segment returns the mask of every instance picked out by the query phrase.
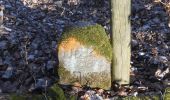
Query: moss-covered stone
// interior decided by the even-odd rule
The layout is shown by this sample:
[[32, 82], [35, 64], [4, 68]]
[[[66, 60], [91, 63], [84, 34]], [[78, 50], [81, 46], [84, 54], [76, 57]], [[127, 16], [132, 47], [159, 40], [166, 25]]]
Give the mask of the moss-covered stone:
[[105, 30], [104, 29], [101, 25], [95, 24], [97, 25], [91, 25], [83, 27], [69, 27], [65, 28], [65, 29], [61, 38], [59, 42], [59, 44], [64, 41], [68, 41], [66, 40], [71, 37], [76, 39], [84, 45], [89, 46], [93, 46], [95, 51], [101, 55], [105, 57], [110, 61], [112, 58], [112, 52], [111, 45], [109, 39], [106, 34]]
[[60, 78], [60, 83], [63, 84], [69, 84], [76, 81], [80, 82], [83, 85], [88, 84], [93, 87], [99, 87], [107, 89], [111, 88], [110, 87], [111, 81], [110, 68], [112, 56], [112, 50], [110, 42], [108, 37], [104, 29], [101, 25], [95, 24], [88, 24], [84, 25], [80, 24], [81, 25], [74, 26], [74, 25], [70, 27], [70, 26], [66, 28], [65, 29], [58, 44], [58, 52], [59, 66], [58, 71]]

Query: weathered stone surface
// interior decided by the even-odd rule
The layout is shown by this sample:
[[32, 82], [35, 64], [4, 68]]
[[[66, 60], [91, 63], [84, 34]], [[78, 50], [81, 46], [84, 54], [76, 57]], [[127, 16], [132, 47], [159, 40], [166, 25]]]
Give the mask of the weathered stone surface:
[[63, 83], [68, 83], [76, 81], [80, 81], [81, 84], [88, 84], [94, 87], [101, 87], [106, 88], [110, 87], [110, 73], [111, 53], [111, 48], [109, 40], [106, 34], [104, 29], [99, 25], [95, 25], [82, 26], [78, 27], [78, 26], [66, 29], [66, 30], [63, 34], [62, 38], [58, 46], [58, 52], [59, 64], [60, 64], [59, 68], [60, 82]]

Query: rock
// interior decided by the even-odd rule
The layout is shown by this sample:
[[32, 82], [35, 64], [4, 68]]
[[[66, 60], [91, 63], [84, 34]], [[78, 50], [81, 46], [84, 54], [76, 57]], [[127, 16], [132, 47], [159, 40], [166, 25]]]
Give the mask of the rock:
[[82, 87], [80, 83], [76, 82], [74, 82], [73, 85], [73, 87], [80, 87], [78, 88]]
[[[10, 56], [6, 56], [9, 54], [4, 54], [6, 55], [5, 59], [3, 63], [9, 65], [11, 64], [12, 57]], [[4, 51], [4, 53], [5, 53], [5, 52]], [[8, 53], [8, 52], [7, 51], [7, 53]]]
[[82, 87], [80, 83], [76, 82], [75, 81], [72, 85], [72, 92], [71, 90], [70, 94], [74, 94], [74, 95], [83, 90], [82, 89], [81, 87]]
[[0, 66], [4, 65], [3, 64], [3, 61], [1, 57], [0, 58]]
[[9, 95], [1, 95], [0, 98], [0, 100], [9, 100]]
[[138, 46], [138, 41], [133, 39], [132, 38], [131, 43], [132, 48], [133, 48]]
[[16, 92], [17, 88], [16, 86], [19, 84], [16, 82], [12, 83], [9, 81], [6, 82], [5, 81], [2, 87], [2, 91], [5, 93], [12, 93]]
[[10, 66], [9, 66], [3, 75], [2, 78], [8, 79], [12, 77], [13, 73], [13, 68]]
[[157, 17], [152, 20], [157, 24], [160, 23], [160, 19]]
[[56, 41], [52, 41], [51, 46], [53, 48], [55, 48], [57, 44], [57, 42]]
[[47, 88], [48, 85], [49, 87], [49, 80], [43, 79], [45, 78], [39, 78], [41, 79], [37, 79], [35, 84], [32, 84], [29, 90], [30, 92], [35, 91], [41, 89]]
[[55, 64], [56, 64], [56, 61], [48, 61], [47, 64], [46, 68], [47, 66], [47, 70], [53, 69]]
[[62, 20], [57, 20], [57, 22], [56, 23], [60, 25], [64, 24], [66, 22]]
[[75, 6], [79, 4], [80, 2], [80, 0], [68, 0], [67, 4], [70, 6]]
[[99, 26], [101, 25], [93, 24], [89, 25], [89, 23], [85, 22], [86, 23], [81, 22], [84, 24], [76, 24], [75, 26], [69, 27], [66, 28], [58, 45], [58, 57], [60, 66], [59, 69], [59, 74], [61, 81], [61, 83], [68, 83], [72, 81], [77, 81], [77, 80], [83, 85], [87, 83], [88, 83], [93, 87], [99, 87], [108, 88], [110, 85], [110, 67], [112, 55], [111, 45], [103, 27]]
[[32, 61], [36, 58], [35, 57], [34, 55], [28, 55], [28, 58], [27, 59], [31, 61]]
[[62, 7], [63, 1], [61, 0], [57, 1], [55, 1], [54, 4], [58, 7]]
[[38, 79], [35, 85], [36, 88], [47, 87], [47, 83], [48, 81], [44, 79]]
[[1, 50], [7, 49], [7, 43], [8, 45], [7, 41], [0, 41], [0, 50], [3, 49]]
[[165, 79], [164, 81], [163, 79], [163, 84], [166, 86], [170, 86], [170, 80], [169, 79]]

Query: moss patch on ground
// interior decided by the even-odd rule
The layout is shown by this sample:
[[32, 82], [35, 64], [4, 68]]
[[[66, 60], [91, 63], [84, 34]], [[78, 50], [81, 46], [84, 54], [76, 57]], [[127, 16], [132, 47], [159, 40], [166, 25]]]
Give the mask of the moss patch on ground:
[[34, 94], [30, 95], [32, 94], [19, 94], [21, 95], [17, 94], [11, 94], [10, 96], [10, 100], [66, 100], [66, 98], [64, 92], [58, 85], [59, 84], [55, 84], [48, 89], [46, 95], [45, 93], [41, 94], [37, 94], [33, 95]]
[[99, 54], [105, 57], [106, 57], [107, 60], [111, 61], [112, 57], [112, 50], [110, 42], [108, 37], [104, 29], [101, 25], [95, 24], [97, 25], [93, 25], [82, 27], [69, 27], [65, 28], [65, 29], [61, 38], [59, 42], [59, 44], [64, 41], [68, 41], [66, 40], [71, 37], [76, 39], [82, 44], [89, 47], [93, 46], [94, 47], [93, 49]]
[[164, 96], [164, 100], [170, 100], [170, 87], [167, 87], [165, 90]]
[[153, 96], [139, 96], [135, 97], [133, 96], [129, 97], [125, 97], [125, 98], [119, 100], [161, 100], [161, 97], [159, 95], [155, 95]]
[[[72, 96], [66, 97], [62, 89], [57, 85], [59, 84], [54, 84], [52, 87], [51, 86], [47, 92], [47, 97], [46, 99], [44, 95], [36, 95], [24, 94], [20, 95], [14, 94], [10, 95], [10, 98], [6, 100], [66, 100], [66, 98], [69, 100], [75, 100], [76, 96]], [[152, 96], [136, 96], [138, 97], [131, 96], [123, 97], [125, 98], [121, 97], [117, 98], [117, 100], [170, 100], [170, 87], [167, 87], [165, 90], [165, 92], [163, 96], [163, 99], [159, 93], [159, 95], [157, 94], [156, 96], [156, 94]]]

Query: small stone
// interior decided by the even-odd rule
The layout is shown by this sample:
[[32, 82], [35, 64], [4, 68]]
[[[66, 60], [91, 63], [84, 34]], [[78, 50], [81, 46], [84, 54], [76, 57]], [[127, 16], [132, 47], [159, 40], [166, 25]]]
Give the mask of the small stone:
[[1, 57], [0, 58], [0, 66], [4, 65], [3, 64], [3, 61]]
[[8, 81], [4, 83], [2, 87], [3, 94], [4, 93], [12, 93], [16, 92], [17, 88], [18, 82], [10, 83], [12, 82]]
[[28, 58], [26, 59], [33, 61], [35, 58], [35, 56], [33, 55], [28, 55]]
[[11, 57], [7, 56], [6, 55], [4, 62], [2, 63], [9, 65], [11, 64], [12, 57], [10, 56]]
[[170, 79], [165, 79], [164, 81], [163, 79], [163, 84], [166, 86], [170, 86]]
[[7, 41], [0, 41], [0, 49], [2, 50], [7, 49], [7, 43], [8, 45]]
[[47, 66], [47, 70], [53, 69], [55, 64], [56, 64], [56, 61], [48, 61], [47, 64], [46, 68]]
[[168, 60], [166, 56], [159, 56], [159, 61], [164, 63], [168, 62]]
[[91, 100], [103, 100], [103, 99], [99, 94], [95, 94], [95, 95], [91, 97]]
[[140, 52], [138, 53], [140, 56], [144, 56], [145, 54], [145, 52]]
[[132, 39], [131, 43], [132, 47], [136, 47], [138, 45], [138, 41], [133, 39]]
[[19, 59], [21, 57], [19, 53], [20, 52], [15, 52], [14, 55], [15, 59]]
[[145, 26], [141, 27], [141, 30], [146, 31], [151, 28], [150, 27], [149, 25], [143, 25]]
[[79, 4], [80, 2], [80, 0], [68, 0], [67, 4], [70, 6], [75, 6]]
[[81, 99], [84, 100], [91, 100], [89, 95], [87, 94], [83, 95], [85, 96], [81, 96]]
[[29, 63], [28, 65], [29, 69], [30, 67], [32, 71], [36, 73], [37, 72], [39, 71], [38, 66], [37, 68], [38, 65], [34, 63]]
[[56, 41], [52, 41], [52, 45], [51, 43], [52, 48], [54, 48], [55, 50], [57, 43]]
[[55, 1], [54, 4], [58, 7], [62, 7], [62, 5], [63, 1], [61, 0], [57, 0], [59, 1]]
[[34, 53], [36, 55], [38, 55], [39, 51], [37, 50], [35, 50]]
[[31, 78], [30, 76], [29, 78], [25, 80], [25, 84], [26, 86], [30, 85], [30, 84], [33, 80], [32, 76]]
[[37, 49], [38, 47], [38, 43], [34, 43], [34, 41], [31, 45], [31, 46], [33, 49]]
[[72, 94], [75, 94], [79, 92], [80, 91], [82, 91], [82, 88], [80, 87], [82, 87], [80, 83], [76, 82], [74, 82], [72, 88]]
[[36, 88], [45, 87], [47, 87], [47, 84], [45, 79], [38, 79], [35, 85]]
[[157, 17], [152, 20], [156, 23], [160, 23], [160, 19]]
[[49, 80], [43, 79], [45, 78], [39, 78], [41, 79], [37, 79], [35, 84], [32, 84], [29, 89], [30, 92], [38, 89], [42, 89], [47, 87], [48, 85], [49, 87]]
[[99, 95], [100, 94], [101, 94], [105, 91], [102, 89], [100, 89], [97, 91]]
[[12, 77], [13, 73], [13, 69], [10, 65], [10, 68], [9, 66], [3, 75], [2, 78], [8, 79]]
[[81, 88], [82, 87], [80, 83], [79, 82], [75, 82], [71, 85], [73, 85], [73, 87], [77, 87]]
[[35, 84], [31, 84], [28, 90], [29, 92], [33, 92], [31, 91], [35, 90]]
[[66, 24], [65, 23], [65, 21], [63, 20], [59, 20], [59, 19], [55, 22], [60, 25]]

